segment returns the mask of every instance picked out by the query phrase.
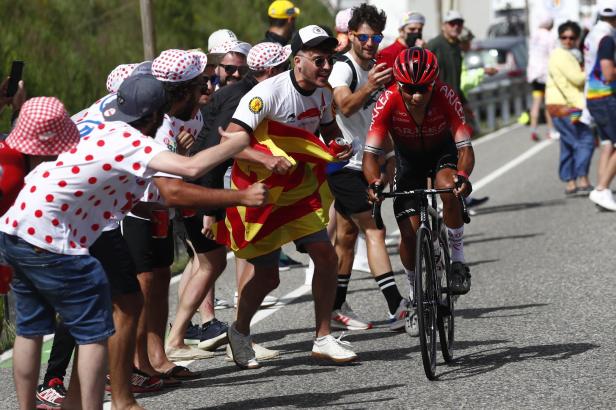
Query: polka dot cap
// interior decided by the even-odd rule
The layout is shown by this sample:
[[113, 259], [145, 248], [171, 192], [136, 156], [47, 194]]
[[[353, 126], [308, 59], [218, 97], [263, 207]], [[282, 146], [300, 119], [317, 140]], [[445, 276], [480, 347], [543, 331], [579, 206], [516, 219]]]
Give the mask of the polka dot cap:
[[290, 45], [284, 47], [277, 43], [269, 42], [256, 44], [249, 52], [247, 58], [247, 64], [251, 70], [258, 71], [263, 70], [267, 68], [276, 66], [286, 61], [291, 53]]
[[144, 61], [146, 62], [131, 64], [122, 64], [118, 66], [111, 71], [107, 78], [106, 85], [108, 92], [113, 93], [117, 93], [120, 86], [125, 79], [132, 75], [147, 74], [151, 74], [151, 61]]
[[335, 21], [336, 31], [339, 33], [348, 33], [348, 23], [352, 16], [353, 8], [348, 8], [340, 11], [336, 14]]
[[207, 56], [202, 52], [193, 50], [189, 51], [177, 49], [171, 49], [162, 52], [152, 63], [152, 73], [159, 81], [168, 82], [181, 82], [190, 80], [201, 74], [204, 70], [207, 63]]
[[229, 52], [237, 52], [248, 56], [250, 50], [252, 46], [248, 43], [236, 40], [231, 40], [211, 49], [210, 52], [213, 54], [225, 54]]
[[20, 152], [31, 155], [56, 155], [69, 150], [77, 145], [80, 137], [78, 129], [66, 111], [61, 101], [54, 97], [36, 97], [25, 102], [22, 108], [15, 127], [6, 139], [6, 144]]

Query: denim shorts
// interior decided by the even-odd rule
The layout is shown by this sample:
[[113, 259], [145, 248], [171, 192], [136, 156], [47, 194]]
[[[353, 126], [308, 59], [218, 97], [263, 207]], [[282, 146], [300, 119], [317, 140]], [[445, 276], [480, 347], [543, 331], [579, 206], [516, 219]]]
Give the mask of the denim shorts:
[[0, 232], [0, 253], [15, 270], [11, 288], [15, 295], [16, 307], [16, 332], [19, 336], [32, 337], [55, 333], [55, 314], [58, 313], [79, 345], [104, 341], [114, 333], [110, 288], [104, 271], [100, 263], [91, 255], [64, 255], [49, 252], [36, 247], [17, 237]]

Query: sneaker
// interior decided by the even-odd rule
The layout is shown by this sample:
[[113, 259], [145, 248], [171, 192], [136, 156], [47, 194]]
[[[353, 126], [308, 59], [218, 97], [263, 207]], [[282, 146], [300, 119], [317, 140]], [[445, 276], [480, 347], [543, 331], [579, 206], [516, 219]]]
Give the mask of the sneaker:
[[[156, 376], [149, 376], [137, 369], [133, 369], [133, 372], [130, 379], [130, 391], [133, 393], [140, 393], [153, 392], [161, 390], [163, 386], [163, 380]], [[110, 375], [106, 375], [106, 380], [105, 391], [112, 392], [111, 385], [111, 379]]]
[[359, 318], [355, 312], [350, 307], [347, 302], [344, 302], [341, 308], [333, 311], [331, 317], [331, 326], [336, 328], [350, 330], [365, 330], [370, 329], [373, 327], [372, 323], [363, 320]]
[[46, 384], [42, 384], [38, 386], [36, 393], [37, 405], [37, 409], [60, 409], [65, 397], [66, 397], [67, 392], [62, 380], [59, 378], [53, 378]]
[[331, 334], [322, 337], [316, 338], [313, 344], [312, 352], [312, 356], [321, 359], [329, 360], [338, 363], [342, 363], [354, 361], [358, 359], [357, 355], [352, 351], [350, 342], [342, 341], [342, 336], [336, 340]]
[[406, 318], [409, 314], [408, 309], [409, 311], [409, 300], [403, 298], [400, 303], [399, 306], [394, 314], [390, 316], [389, 322], [390, 322], [389, 326], [390, 330], [395, 331], [399, 331], [404, 329]]
[[591, 191], [589, 195], [589, 199], [603, 209], [610, 211], [616, 211], [616, 202], [614, 198], [610, 189], [606, 189], [598, 190], [596, 188]]
[[293, 259], [287, 255], [283, 252], [282, 251], [279, 260], [279, 271], [285, 271], [289, 270], [293, 268], [297, 268], [303, 266], [303, 263], [300, 262]]
[[228, 329], [228, 337], [229, 343], [232, 353], [233, 360], [237, 366], [243, 369], [254, 369], [260, 367], [260, 365], [256, 359], [254, 350], [252, 346], [252, 341], [250, 335], [244, 335], [235, 329], [234, 324], [232, 324]]
[[223, 309], [232, 308], [233, 306], [230, 302], [224, 299], [215, 298], [214, 301], [214, 308], [215, 310], [219, 310]]
[[214, 318], [201, 326], [201, 336], [200, 341], [197, 347], [208, 351], [212, 351], [228, 342], [227, 334], [228, 326], [229, 325]]
[[[280, 355], [280, 351], [278, 350], [269, 349], [259, 344], [252, 341], [252, 347], [255, 353], [255, 357], [257, 361], [269, 360], [277, 357]], [[226, 351], [226, 355], [225, 360], [229, 361], [233, 361], [233, 354], [231, 350], [230, 345], [227, 345]]]
[[554, 130], [550, 130], [548, 134], [549, 138], [555, 140], [560, 139], [560, 133], [558, 131]]
[[470, 269], [462, 262], [453, 262], [451, 265], [451, 274], [449, 286], [449, 290], [454, 294], [465, 294], [469, 292], [471, 287], [471, 280]]
[[[266, 295], [260, 306], [260, 308], [266, 308], [271, 307], [277, 304], [279, 300], [277, 297], [270, 295]], [[234, 296], [234, 305], [237, 307], [238, 296], [237, 291]]]
[[485, 203], [489, 200], [488, 196], [479, 198], [471, 197], [467, 197], [464, 199], [468, 209], [474, 207], [479, 206]]
[[[184, 337], [184, 343], [187, 344], [197, 344], [200, 342], [201, 336], [201, 329], [199, 325], [196, 325], [191, 322], [190, 322], [186, 330]], [[170, 326], [171, 328], [171, 323]]]
[[409, 313], [406, 318], [405, 321], [405, 329], [406, 333], [413, 337], [415, 337], [419, 336], [418, 322], [416, 310], [413, 308], [409, 308]]

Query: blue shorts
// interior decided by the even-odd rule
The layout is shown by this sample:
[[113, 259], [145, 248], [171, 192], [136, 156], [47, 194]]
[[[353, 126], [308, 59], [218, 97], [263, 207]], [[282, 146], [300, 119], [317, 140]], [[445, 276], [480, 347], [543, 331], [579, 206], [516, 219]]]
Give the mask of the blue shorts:
[[105, 273], [99, 261], [89, 255], [64, 255], [49, 252], [36, 247], [17, 237], [0, 232], [0, 253], [13, 268], [14, 272], [11, 288], [15, 295], [16, 307], [16, 334], [25, 337], [34, 337], [54, 333], [55, 329], [55, 314], [58, 313], [69, 329], [77, 344], [89, 344], [104, 341], [114, 333], [110, 287]]
[[587, 108], [595, 122], [602, 142], [609, 141], [613, 144], [616, 144], [616, 115], [614, 114], [616, 111], [616, 95], [612, 95], [604, 98], [587, 100]]

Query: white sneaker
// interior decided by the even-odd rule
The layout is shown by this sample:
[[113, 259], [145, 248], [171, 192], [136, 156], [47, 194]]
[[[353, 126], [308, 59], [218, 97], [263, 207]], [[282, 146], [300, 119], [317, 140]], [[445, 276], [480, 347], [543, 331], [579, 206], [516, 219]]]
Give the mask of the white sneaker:
[[[260, 308], [264, 308], [271, 307], [277, 304], [279, 300], [276, 296], [267, 295], [264, 299], [260, 306]], [[237, 307], [238, 297], [237, 291], [234, 296], [234, 306]]]
[[410, 312], [408, 312], [409, 306], [409, 300], [403, 298], [400, 303], [394, 315], [390, 315], [390, 323], [389, 328], [393, 331], [399, 331], [405, 328], [405, 324], [406, 318]]
[[612, 194], [611, 190], [606, 188], [602, 190], [593, 189], [589, 195], [589, 199], [600, 207], [609, 211], [616, 211], [616, 202]]
[[418, 337], [419, 333], [418, 324], [417, 314], [415, 309], [411, 308], [409, 308], [409, 313], [406, 318], [405, 321], [405, 329], [406, 333], [413, 337]]
[[559, 132], [555, 130], [551, 130], [549, 133], [549, 138], [552, 139], [560, 139], [560, 134]]
[[344, 302], [340, 309], [334, 310], [331, 317], [331, 325], [332, 327], [350, 330], [365, 330], [370, 329], [373, 327], [372, 323], [363, 320], [359, 318], [355, 312], [350, 307], [347, 302]]
[[352, 351], [350, 342], [342, 341], [342, 336], [336, 340], [331, 334], [322, 337], [316, 338], [313, 344], [312, 352], [312, 356], [321, 359], [330, 360], [337, 363], [343, 363], [357, 360], [357, 355]]
[[224, 299], [215, 298], [214, 301], [214, 309], [217, 310], [225, 309], [234, 307], [226, 300]]
[[[257, 361], [262, 361], [272, 359], [277, 357], [280, 355], [280, 351], [278, 350], [269, 349], [261, 345], [256, 343], [253, 340], [252, 346], [255, 353], [255, 357]], [[231, 349], [228, 344], [226, 350], [226, 354], [225, 361], [233, 361], [233, 355]]]

